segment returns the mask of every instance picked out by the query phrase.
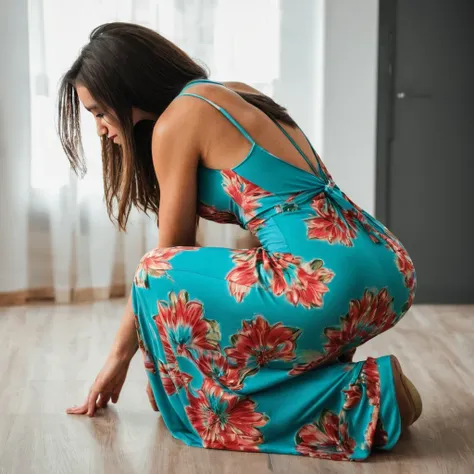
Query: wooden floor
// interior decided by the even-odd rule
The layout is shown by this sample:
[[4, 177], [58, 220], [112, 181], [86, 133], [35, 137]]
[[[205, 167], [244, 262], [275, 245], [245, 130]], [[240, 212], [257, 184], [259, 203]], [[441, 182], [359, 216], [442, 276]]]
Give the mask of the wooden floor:
[[391, 453], [375, 455], [366, 463], [324, 461], [294, 456], [238, 453], [191, 448], [172, 438], [159, 416], [150, 409], [145, 392], [146, 376], [139, 356], [134, 359], [119, 402], [93, 419], [65, 415], [64, 408], [81, 402], [103, 361], [120, 319], [123, 302], [115, 301], [69, 306], [43, 305], [0, 309], [0, 473], [16, 474], [103, 473], [119, 474], [148, 473], [176, 474], [203, 473], [253, 474], [276, 473], [280, 474], [341, 473], [444, 473], [474, 473], [474, 306], [415, 306], [396, 328], [368, 343], [356, 354], [356, 360], [372, 355], [396, 354], [409, 377], [417, 384], [424, 400], [424, 415]]

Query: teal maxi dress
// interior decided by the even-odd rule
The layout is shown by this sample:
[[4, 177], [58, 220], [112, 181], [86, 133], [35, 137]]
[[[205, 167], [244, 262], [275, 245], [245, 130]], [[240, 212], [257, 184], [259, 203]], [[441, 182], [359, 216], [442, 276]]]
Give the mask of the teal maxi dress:
[[199, 216], [216, 222], [236, 224], [256, 235], [263, 246], [240, 250], [212, 247], [174, 247], [153, 249], [142, 258], [136, 272], [132, 289], [132, 298], [140, 347], [153, 393], [166, 426], [174, 437], [191, 446], [252, 452], [291, 454], [338, 460], [364, 460], [374, 448], [391, 449], [398, 440], [401, 425], [389, 355], [351, 363], [354, 348], [395, 325], [412, 305], [416, 283], [414, 266], [402, 244], [386, 227], [351, 201], [335, 183], [316, 153], [316, 166], [280, 125], [275, 122], [311, 167], [312, 173], [291, 165], [263, 149], [226, 110], [204, 97], [185, 92], [188, 87], [207, 80], [190, 82], [180, 94], [205, 101], [215, 108], [238, 129], [251, 145], [248, 157], [231, 169], [217, 170], [200, 167], [198, 171]]

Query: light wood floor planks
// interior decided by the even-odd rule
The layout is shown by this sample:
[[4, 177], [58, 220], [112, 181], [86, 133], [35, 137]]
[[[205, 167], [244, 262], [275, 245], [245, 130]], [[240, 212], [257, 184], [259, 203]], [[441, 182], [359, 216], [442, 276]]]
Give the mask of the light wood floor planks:
[[171, 437], [160, 418], [149, 407], [145, 392], [146, 377], [139, 355], [134, 359], [119, 402], [93, 419], [65, 415], [64, 408], [81, 402], [101, 365], [109, 348], [122, 313], [123, 301], [116, 300], [89, 304], [68, 306], [40, 305], [0, 309], [0, 474], [57, 474], [68, 473], [144, 474], [148, 473], [179, 474], [267, 474], [361, 473], [472, 474], [474, 468], [474, 306], [414, 306], [397, 327], [371, 341], [356, 354], [356, 360], [372, 355], [397, 354], [407, 374], [418, 386], [424, 401], [424, 415], [391, 453], [377, 454], [364, 463], [344, 463], [291, 456], [238, 453], [190, 448]]

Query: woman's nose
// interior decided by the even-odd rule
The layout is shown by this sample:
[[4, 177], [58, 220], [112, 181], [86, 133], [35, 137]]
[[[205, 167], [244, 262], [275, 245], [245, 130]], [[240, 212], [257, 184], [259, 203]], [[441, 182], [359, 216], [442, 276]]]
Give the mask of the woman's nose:
[[101, 123], [99, 122], [97, 125], [97, 133], [99, 137], [102, 137], [103, 135], [107, 135], [108, 131], [106, 127]]

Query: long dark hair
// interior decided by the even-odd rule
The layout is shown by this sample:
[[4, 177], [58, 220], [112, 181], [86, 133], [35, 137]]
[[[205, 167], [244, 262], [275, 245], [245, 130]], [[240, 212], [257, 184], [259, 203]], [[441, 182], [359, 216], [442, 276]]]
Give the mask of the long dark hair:
[[[101, 137], [104, 190], [109, 217], [117, 222], [121, 230], [125, 230], [131, 206], [158, 214], [160, 194], [151, 156], [151, 141], [152, 121], [139, 122], [134, 128], [132, 120], [132, 106], [160, 116], [189, 81], [208, 77], [207, 71], [193, 60], [177, 46], [153, 30], [134, 24], [117, 22], [101, 25], [92, 31], [89, 42], [82, 50], [70, 69], [66, 72], [60, 84], [58, 106], [58, 132], [63, 147], [76, 174], [84, 176], [86, 168], [81, 141], [79, 100], [76, 90], [76, 84], [84, 85], [102, 108], [114, 112], [124, 138], [120, 147], [105, 137]], [[242, 97], [272, 118], [291, 125], [295, 125], [285, 109], [266, 96], [239, 92]], [[114, 211], [115, 203], [119, 207]]]

